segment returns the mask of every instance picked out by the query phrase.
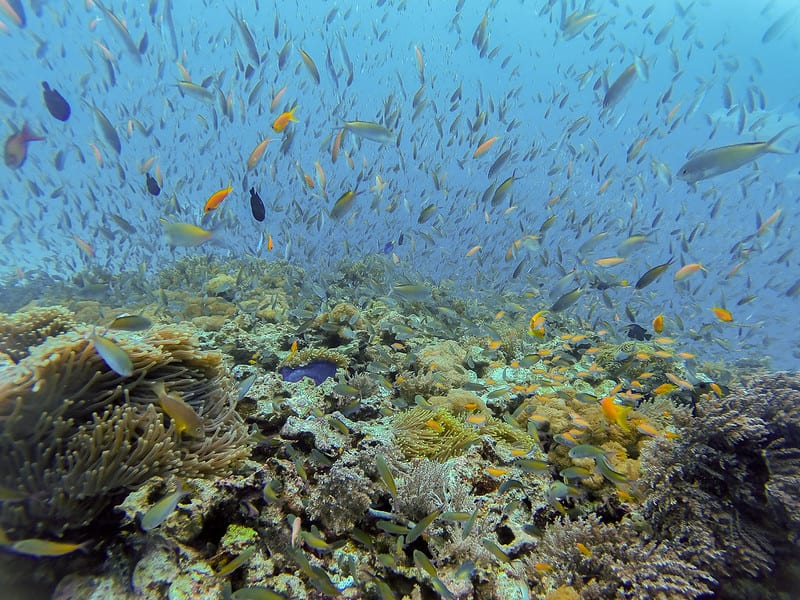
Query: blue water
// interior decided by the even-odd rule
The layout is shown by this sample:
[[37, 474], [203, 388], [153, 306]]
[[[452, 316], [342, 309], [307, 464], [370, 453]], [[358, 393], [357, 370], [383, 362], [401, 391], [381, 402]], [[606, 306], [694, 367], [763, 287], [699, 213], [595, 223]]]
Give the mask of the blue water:
[[[633, 318], [645, 327], [660, 312], [680, 349], [727, 360], [769, 357], [774, 368], [796, 368], [800, 359], [795, 326], [800, 296], [786, 293], [800, 278], [798, 129], [787, 132], [778, 145], [791, 153], [765, 155], [755, 163], [691, 186], [675, 176], [691, 151], [766, 139], [800, 120], [793, 65], [800, 64], [800, 12], [790, 15], [784, 32], [763, 44], [764, 32], [793, 5], [790, 0], [770, 2], [659, 2], [645, 19], [646, 2], [552, 2], [464, 2], [459, 13], [456, 2], [296, 2], [234, 2], [254, 37], [261, 64], [253, 64], [233, 17], [220, 3], [172, 2], [176, 49], [165, 17], [166, 2], [107, 2], [107, 7], [125, 23], [136, 45], [147, 34], [148, 46], [137, 63], [107, 15], [82, 3], [45, 2], [38, 13], [25, 1], [27, 24], [21, 29], [3, 12], [1, 88], [16, 105], [2, 104], [7, 136], [27, 123], [47, 140], [29, 144], [27, 161], [17, 170], [1, 168], [0, 275], [10, 294], [37, 270], [62, 279], [96, 265], [113, 273], [143, 269], [152, 274], [185, 255], [283, 258], [308, 270], [308, 285], [323, 287], [344, 263], [378, 253], [402, 234], [404, 242], [388, 248], [383, 295], [396, 283], [453, 281], [462, 294], [500, 310], [514, 294], [532, 315], [575, 286], [585, 290], [568, 312], [591, 327], [619, 329]], [[399, 142], [382, 144], [345, 135], [337, 162], [330, 157], [334, 137], [348, 120], [374, 121], [391, 127]], [[214, 228], [215, 241], [198, 247], [170, 249], [160, 219]], [[605, 89], [636, 59], [641, 73], [611, 112], [601, 110]], [[65, 124], [52, 118], [43, 104], [40, 83], [45, 79], [69, 100], [73, 114]], [[649, 239], [615, 268], [598, 267], [593, 261], [616, 255], [619, 242], [637, 233]], [[179, 61], [198, 85], [207, 78], [212, 102], [181, 95]], [[565, 40], [561, 17], [574, 11], [598, 13], [580, 35]], [[140, 166], [153, 155], [164, 177], [161, 196], [148, 195]], [[119, 156], [104, 140], [89, 104], [105, 113], [123, 141]], [[675, 261], [655, 283], [637, 292], [632, 286], [646, 270], [671, 259]], [[337, 198], [350, 189], [359, 192], [349, 213], [335, 221], [328, 214]], [[205, 199], [230, 182], [234, 190], [217, 211], [203, 218]], [[263, 224], [252, 219], [247, 189], [256, 187], [268, 208]], [[281, 134], [271, 131], [273, 119], [296, 104], [298, 121]], [[509, 194], [493, 207], [484, 191], [514, 175]], [[265, 136], [273, 139], [255, 169], [247, 171], [246, 158]], [[677, 284], [672, 280], [679, 266], [698, 261], [705, 269]], [[471, 40], [485, 13], [487, 44], [483, 57]], [[300, 57], [301, 47], [315, 62], [322, 80], [316, 85]], [[591, 251], [579, 253], [580, 245], [601, 231], [609, 234]], [[495, 135], [500, 139], [485, 155], [472, 158], [479, 143]], [[493, 177], [486, 176], [491, 164], [508, 149], [512, 155]], [[710, 308], [728, 307], [735, 322], [718, 322]], [[625, 161], [629, 146], [647, 137], [636, 160]], [[437, 208], [428, 222], [418, 223], [421, 210], [432, 203]], [[423, 84], [423, 106], [414, 119], [413, 98]], [[288, 41], [291, 45], [284, 69], [278, 67], [278, 54]], [[574, 280], [561, 290], [554, 284], [574, 268]], [[273, 95], [288, 86], [276, 111], [269, 110]], [[92, 244], [94, 257], [86, 255], [72, 236]], [[132, 234], [122, 230], [112, 213], [136, 227]], [[327, 180], [323, 196], [315, 164], [318, 160]], [[506, 260], [508, 248], [526, 236], [531, 238]], [[778, 218], [758, 236], [759, 225], [779, 210]], [[658, 45], [655, 37], [672, 18], [675, 23]], [[387, 184], [378, 199], [373, 189], [378, 175]], [[346, 48], [353, 67], [351, 85], [342, 48]], [[54, 166], [56, 152], [65, 153], [63, 171]], [[223, 113], [222, 98], [230, 98], [230, 118]], [[304, 183], [301, 171], [316, 181], [313, 190]], [[249, 80], [238, 65], [255, 67]], [[267, 252], [266, 235], [273, 237], [275, 250]], [[100, 43], [111, 51], [113, 61], [104, 58]], [[421, 77], [415, 47], [425, 63]], [[598, 279], [613, 287], [598, 290]]]

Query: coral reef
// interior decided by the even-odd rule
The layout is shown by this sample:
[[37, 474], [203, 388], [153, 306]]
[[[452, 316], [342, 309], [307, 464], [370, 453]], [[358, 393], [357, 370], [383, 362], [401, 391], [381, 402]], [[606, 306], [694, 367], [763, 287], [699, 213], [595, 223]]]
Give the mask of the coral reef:
[[650, 493], [641, 510], [660, 538], [674, 541], [681, 558], [707, 571], [720, 582], [721, 598], [752, 597], [751, 581], [770, 579], [785, 587], [787, 577], [797, 587], [797, 576], [788, 573], [796, 568], [800, 533], [800, 504], [796, 492], [800, 471], [800, 379], [792, 375], [779, 373], [752, 379], [723, 398], [709, 394], [701, 396], [695, 403], [693, 416], [680, 416], [681, 437], [673, 442], [659, 441], [643, 449], [641, 460], [645, 483]]
[[524, 561], [533, 577], [552, 579], [558, 585], [570, 585], [585, 600], [604, 600], [612, 598], [666, 600], [674, 598], [699, 598], [709, 593], [715, 581], [709, 574], [680, 557], [679, 553], [666, 544], [647, 540], [631, 523], [605, 524], [595, 515], [573, 521], [562, 519], [550, 525], [537, 545], [536, 554]]
[[[28, 356], [0, 372], [0, 452], [7, 464], [0, 474], [0, 486], [22, 496], [22, 501], [0, 504], [0, 525], [10, 537], [61, 536], [67, 531], [88, 525], [112, 500], [141, 485], [154, 475], [202, 476], [226, 472], [233, 463], [249, 454], [246, 428], [235, 410], [235, 394], [219, 353], [200, 351], [194, 343], [189, 329], [174, 327], [154, 328], [142, 337], [126, 333], [116, 334], [116, 346], [130, 358], [134, 371], [128, 378], [112, 371], [96, 349], [91, 327], [80, 326], [31, 348]], [[181, 437], [174, 421], [162, 409], [153, 386], [161, 382], [170, 394], [179, 395], [202, 420], [202, 438]]]

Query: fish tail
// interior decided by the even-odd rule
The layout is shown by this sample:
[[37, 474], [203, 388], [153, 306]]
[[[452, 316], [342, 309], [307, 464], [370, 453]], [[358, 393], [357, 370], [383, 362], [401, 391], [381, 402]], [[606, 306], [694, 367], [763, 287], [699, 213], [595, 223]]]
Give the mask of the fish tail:
[[42, 141], [46, 137], [34, 135], [28, 126], [26, 121], [22, 126], [21, 135], [24, 142], [35, 141]]
[[789, 150], [773, 145], [790, 130], [798, 127], [800, 125], [792, 125], [785, 128], [779, 132], [774, 136], [767, 142], [765, 151], [770, 153], [783, 154], [792, 154], [793, 152]]

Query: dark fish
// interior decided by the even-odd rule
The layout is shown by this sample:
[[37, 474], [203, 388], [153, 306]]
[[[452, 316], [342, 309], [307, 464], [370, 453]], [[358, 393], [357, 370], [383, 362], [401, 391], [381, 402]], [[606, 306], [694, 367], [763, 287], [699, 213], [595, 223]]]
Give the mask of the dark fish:
[[146, 186], [149, 193], [154, 196], [159, 196], [161, 189], [156, 179], [154, 178], [148, 173], [146, 176]]
[[640, 341], [645, 341], [651, 339], [652, 335], [647, 332], [644, 328], [639, 325], [635, 323], [631, 323], [625, 327], [627, 332], [627, 336], [632, 339]]
[[53, 117], [61, 121], [67, 121], [71, 113], [70, 105], [58, 91], [51, 88], [48, 83], [43, 81], [41, 84], [43, 88], [43, 98], [48, 110]]
[[254, 219], [260, 222], [264, 221], [265, 217], [265, 208], [263, 202], [258, 194], [252, 186], [249, 191], [250, 191], [250, 199], [251, 209]]

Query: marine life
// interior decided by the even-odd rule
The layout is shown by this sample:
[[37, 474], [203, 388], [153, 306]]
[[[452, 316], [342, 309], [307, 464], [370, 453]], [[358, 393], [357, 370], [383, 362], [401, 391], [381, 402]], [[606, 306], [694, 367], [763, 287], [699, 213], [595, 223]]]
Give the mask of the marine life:
[[689, 159], [679, 170], [677, 176], [689, 183], [694, 183], [720, 175], [737, 169], [756, 160], [767, 153], [784, 154], [790, 153], [775, 145], [788, 131], [797, 127], [793, 125], [784, 129], [765, 142], [755, 142], [735, 144], [698, 152], [692, 155]]
[[143, 531], [148, 532], [158, 527], [173, 513], [181, 499], [191, 492], [184, 488], [182, 482], [178, 481], [176, 489], [159, 500], [143, 515], [140, 525]]
[[48, 110], [53, 117], [61, 121], [67, 121], [71, 113], [70, 105], [58, 91], [51, 88], [49, 83], [42, 81], [43, 95], [43, 99]]
[[164, 234], [167, 242], [170, 246], [184, 246], [191, 247], [198, 246], [212, 239], [213, 237], [213, 232], [199, 227], [189, 223], [163, 223]]
[[146, 188], [149, 193], [154, 196], [158, 196], [161, 192], [161, 188], [157, 180], [148, 173], [146, 173]]
[[306, 364], [294, 367], [290, 366], [283, 366], [280, 371], [281, 376], [285, 381], [292, 382], [297, 382], [301, 380], [305, 377], [312, 379], [316, 385], [322, 384], [326, 379], [335, 377], [336, 371], [336, 364], [323, 360], [313, 360]]
[[40, 141], [46, 139], [41, 136], [34, 135], [28, 127], [27, 123], [23, 123], [22, 128], [17, 132], [8, 137], [5, 143], [4, 150], [4, 159], [7, 166], [13, 169], [17, 169], [21, 167], [25, 161], [27, 156], [27, 144], [32, 141]]
[[272, 124], [272, 128], [275, 132], [280, 133], [286, 129], [290, 122], [298, 122], [299, 120], [295, 117], [294, 113], [298, 107], [294, 106], [293, 108], [288, 111], [282, 113], [274, 120]]
[[93, 333], [91, 337], [92, 342], [97, 353], [111, 370], [123, 377], [130, 377], [134, 371], [134, 366], [126, 351], [120, 347], [117, 343], [109, 338]]
[[203, 209], [206, 214], [212, 210], [216, 210], [232, 191], [233, 187], [230, 185], [213, 193], [206, 202]]
[[162, 409], [170, 418], [179, 436], [184, 436], [190, 438], [203, 438], [205, 435], [204, 423], [202, 417], [198, 415], [194, 408], [188, 404], [176, 392], [168, 392], [163, 381], [159, 381], [151, 385], [152, 389], [155, 394]]
[[250, 195], [250, 201], [251, 211], [254, 219], [259, 222], [263, 222], [266, 216], [265, 207], [261, 198], [257, 191], [252, 186], [249, 191]]
[[391, 143], [396, 140], [394, 133], [384, 126], [378, 123], [366, 121], [348, 121], [344, 123], [344, 130], [360, 138], [377, 142], [382, 144]]

